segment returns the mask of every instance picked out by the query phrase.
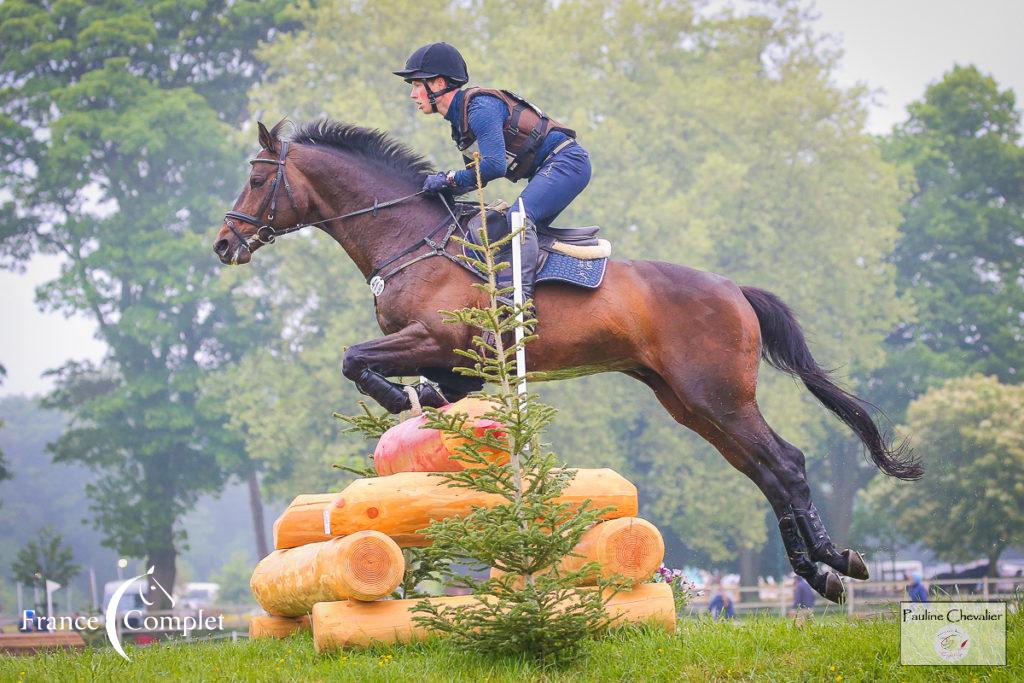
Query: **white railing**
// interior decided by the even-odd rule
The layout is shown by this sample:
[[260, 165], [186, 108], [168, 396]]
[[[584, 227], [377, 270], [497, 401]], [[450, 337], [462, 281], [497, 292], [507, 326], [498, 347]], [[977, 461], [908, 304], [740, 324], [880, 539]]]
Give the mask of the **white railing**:
[[[814, 611], [822, 613], [846, 613], [851, 616], [885, 612], [895, 609], [899, 602], [909, 600], [906, 590], [908, 585], [907, 581], [866, 581], [846, 580], [847, 599], [845, 605], [836, 605], [819, 596], [815, 600]], [[984, 577], [975, 579], [945, 579], [925, 582], [931, 601], [961, 600], [965, 601], [1014, 600], [1024, 595], [1024, 580], [1020, 577]], [[792, 584], [727, 587], [721, 591], [730, 596], [737, 614], [754, 612], [773, 613], [784, 616], [793, 613], [794, 592]], [[710, 592], [704, 588], [703, 593], [690, 601], [688, 611], [692, 616], [708, 612], [708, 603], [718, 591]]]

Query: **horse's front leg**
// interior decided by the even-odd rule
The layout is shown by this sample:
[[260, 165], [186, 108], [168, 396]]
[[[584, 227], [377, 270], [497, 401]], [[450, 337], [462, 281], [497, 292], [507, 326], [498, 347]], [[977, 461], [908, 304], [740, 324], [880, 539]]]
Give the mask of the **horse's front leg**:
[[[450, 346], [445, 348], [439, 339], [423, 324], [416, 321], [400, 331], [381, 338], [352, 346], [346, 351], [342, 368], [343, 375], [355, 383], [361, 392], [371, 397], [392, 414], [396, 414], [410, 408], [411, 402], [403, 385], [388, 381], [387, 377], [419, 374], [419, 369], [425, 367], [452, 365]], [[422, 406], [439, 407], [447, 403], [444, 397], [430, 385], [420, 385], [416, 392]]]

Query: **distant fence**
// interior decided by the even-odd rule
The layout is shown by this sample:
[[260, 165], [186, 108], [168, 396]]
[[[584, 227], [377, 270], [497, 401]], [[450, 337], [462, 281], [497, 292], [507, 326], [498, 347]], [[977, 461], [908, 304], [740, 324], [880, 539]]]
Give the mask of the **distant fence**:
[[[844, 605], [836, 605], [817, 595], [813, 611], [823, 613], [846, 613], [852, 617], [893, 610], [899, 602], [909, 600], [906, 590], [908, 581], [860, 581], [848, 580], [846, 584], [847, 599]], [[976, 579], [954, 579], [926, 581], [931, 601], [961, 600], [968, 601], [1007, 600], [1019, 599], [1024, 593], [1024, 580], [1020, 577], [985, 577]], [[736, 613], [772, 613], [784, 616], [792, 611], [794, 593], [792, 585], [767, 584], [760, 586], [725, 587], [722, 591], [732, 597]], [[714, 594], [705, 589], [703, 593], [691, 601], [688, 610], [692, 616], [707, 612], [708, 603]]]

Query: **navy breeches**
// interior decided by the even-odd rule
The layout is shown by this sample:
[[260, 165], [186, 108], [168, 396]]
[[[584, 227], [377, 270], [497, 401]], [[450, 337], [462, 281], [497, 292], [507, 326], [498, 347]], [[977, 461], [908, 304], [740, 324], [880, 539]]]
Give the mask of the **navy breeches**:
[[[591, 177], [591, 166], [589, 153], [577, 143], [573, 142], [566, 147], [554, 154], [549, 155], [531, 179], [520, 196], [524, 203], [527, 215], [538, 227], [547, 227], [572, 201], [587, 185]], [[512, 206], [517, 209], [518, 201]]]

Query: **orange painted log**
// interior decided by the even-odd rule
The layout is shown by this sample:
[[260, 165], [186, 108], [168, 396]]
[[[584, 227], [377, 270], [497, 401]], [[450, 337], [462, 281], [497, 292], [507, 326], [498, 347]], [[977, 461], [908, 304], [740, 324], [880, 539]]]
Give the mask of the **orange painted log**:
[[376, 531], [363, 531], [352, 535], [284, 550], [276, 550], [258, 563], [249, 584], [258, 603], [272, 616], [295, 617], [309, 613], [315, 603], [348, 599], [371, 601], [391, 594], [402, 581], [405, 565], [401, 548], [386, 535]]
[[[373, 454], [374, 466], [378, 474], [384, 476], [402, 472], [427, 472], [460, 471], [466, 464], [452, 458], [466, 442], [464, 438], [434, 429], [424, 428], [426, 417], [422, 415], [404, 421], [393, 427], [382, 435]], [[487, 430], [501, 430], [501, 423], [481, 417], [494, 408], [492, 403], [476, 398], [465, 398], [441, 408], [441, 412], [466, 414], [469, 422], [475, 423], [474, 433], [478, 436], [483, 436]], [[508, 452], [489, 449], [484, 449], [488, 457], [500, 462], [508, 462]]]
[[[574, 556], [566, 556], [558, 565], [561, 572], [578, 572], [587, 562], [596, 562], [600, 567], [599, 572], [593, 573], [582, 581], [579, 585], [593, 585], [599, 577], [607, 578], [618, 575], [637, 582], [645, 582], [650, 580], [664, 559], [664, 542], [659, 530], [648, 521], [635, 517], [627, 517], [598, 523], [585, 532], [574, 550]], [[500, 570], [491, 569], [491, 577], [501, 575]]]
[[341, 494], [337, 493], [326, 493], [322, 494], [303, 494], [296, 497], [274, 523], [273, 528], [274, 545], [277, 549], [297, 547], [305, 544], [323, 541], [331, 537], [329, 530], [325, 531], [324, 512]]
[[[353, 482], [341, 493], [322, 496], [299, 496], [274, 524], [276, 548], [285, 548], [366, 530], [377, 530], [388, 535], [402, 547], [427, 545], [430, 541], [417, 532], [428, 526], [431, 521], [470, 514], [472, 506], [491, 506], [507, 502], [501, 497], [468, 489], [448, 487], [442, 478], [434, 474], [409, 472], [382, 477], [360, 479]], [[637, 491], [633, 484], [611, 469], [580, 469], [558, 500], [578, 506], [586, 499], [590, 499], [592, 508], [612, 507], [603, 519], [636, 516], [638, 508]]]
[[249, 638], [253, 640], [263, 638], [284, 638], [294, 633], [311, 629], [311, 624], [309, 614], [298, 617], [285, 617], [269, 615], [252, 616], [249, 625]]
[[[312, 623], [314, 646], [318, 654], [348, 647], [364, 647], [374, 644], [406, 643], [424, 639], [430, 632], [413, 622], [415, 600], [387, 600], [370, 603], [347, 601], [318, 603], [312, 608]], [[606, 605], [606, 612], [614, 619], [612, 627], [641, 622], [647, 622], [671, 632], [675, 629], [675, 607], [670, 584], [639, 584], [634, 590], [613, 595]], [[436, 606], [453, 607], [475, 603], [477, 598], [470, 596], [430, 598], [430, 602]]]

